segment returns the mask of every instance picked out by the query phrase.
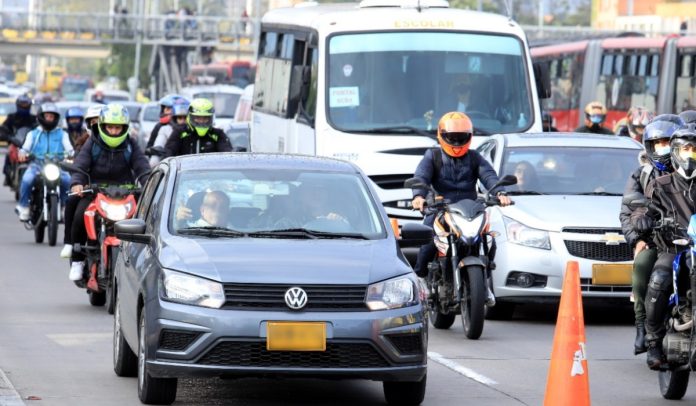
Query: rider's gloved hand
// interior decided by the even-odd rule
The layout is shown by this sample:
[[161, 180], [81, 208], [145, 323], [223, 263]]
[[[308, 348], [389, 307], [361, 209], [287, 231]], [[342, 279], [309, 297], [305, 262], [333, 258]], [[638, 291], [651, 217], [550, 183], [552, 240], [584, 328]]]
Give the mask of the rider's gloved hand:
[[27, 152], [21, 149], [18, 152], [18, 159], [20, 162], [24, 162], [27, 160], [28, 156]]
[[412, 202], [412, 206], [414, 210], [417, 210], [423, 212], [424, 207], [425, 203], [425, 198], [421, 196], [417, 196], [413, 198]]
[[655, 224], [653, 219], [647, 215], [642, 215], [634, 216], [632, 219], [632, 225], [635, 231], [642, 234], [648, 232], [652, 230]]
[[84, 188], [83, 185], [73, 185], [71, 188], [71, 193], [78, 194], [76, 195], [82, 196], [82, 192]]
[[512, 205], [512, 200], [508, 196], [501, 192], [496, 196], [500, 202], [500, 206], [509, 206], [511, 203]]

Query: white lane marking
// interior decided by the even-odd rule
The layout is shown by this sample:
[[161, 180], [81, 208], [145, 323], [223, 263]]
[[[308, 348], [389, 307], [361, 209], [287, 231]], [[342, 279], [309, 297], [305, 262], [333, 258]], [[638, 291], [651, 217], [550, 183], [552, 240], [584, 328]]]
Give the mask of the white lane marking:
[[3, 371], [0, 368], [0, 406], [24, 406], [25, 404], [16, 390]]
[[68, 333], [66, 334], [48, 334], [47, 337], [58, 344], [66, 347], [81, 346], [105, 341], [113, 339], [113, 333]]
[[498, 383], [492, 379], [480, 374], [469, 368], [467, 368], [453, 361], [446, 358], [440, 354], [435, 352], [428, 352], [428, 358], [458, 373], [462, 375], [485, 385], [497, 385]]

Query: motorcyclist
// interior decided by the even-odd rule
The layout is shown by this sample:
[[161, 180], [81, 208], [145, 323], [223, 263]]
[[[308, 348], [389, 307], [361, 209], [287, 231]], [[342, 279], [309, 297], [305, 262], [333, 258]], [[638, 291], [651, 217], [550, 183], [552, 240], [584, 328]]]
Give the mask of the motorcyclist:
[[543, 112], [542, 110], [542, 118], [543, 132], [558, 132], [558, 130], [555, 125], [555, 119], [548, 111], [544, 110]]
[[[163, 150], [171, 134], [176, 130], [184, 130], [186, 126], [186, 122], [189, 106], [188, 100], [182, 98], [177, 100], [173, 106], [170, 120], [168, 125], [162, 127], [157, 135], [157, 138], [152, 147], [155, 148], [159, 148]], [[160, 162], [161, 158], [160, 156], [153, 154], [150, 158], [150, 165], [154, 167], [156, 165]]]
[[[37, 126], [36, 116], [31, 113], [32, 100], [26, 95], [19, 95], [15, 102], [16, 108], [16, 112], [7, 115], [6, 119], [0, 127], [0, 140], [7, 141], [14, 135], [19, 128], [26, 127], [33, 128]], [[9, 183], [10, 167], [10, 154], [9, 151], [5, 158], [3, 169], [3, 173], [5, 174], [4, 184], [6, 187]], [[12, 149], [17, 148], [12, 145], [8, 148]]]
[[[64, 209], [64, 245], [60, 253], [60, 258], [71, 258], [73, 248], [72, 237], [72, 226], [77, 205], [81, 198], [79, 195], [72, 195], [67, 198]], [[104, 105], [97, 104], [88, 108], [84, 116], [87, 136], [79, 139], [78, 143], [74, 144], [75, 156], [77, 156], [85, 142], [92, 136], [98, 136], [98, 122], [100, 113]]]
[[[646, 341], [648, 350], [647, 363], [650, 369], [658, 370], [665, 361], [662, 345], [662, 341], [666, 333], [665, 319], [669, 308], [669, 297], [673, 287], [672, 266], [677, 254], [689, 248], [673, 244], [675, 239], [682, 238], [692, 214], [696, 213], [696, 188], [693, 183], [696, 176], [696, 126], [692, 124], [675, 131], [670, 140], [671, 159], [674, 170], [671, 174], [656, 178], [648, 187], [645, 196], [652, 200], [652, 204], [664, 212], [666, 218], [673, 218], [682, 232], [668, 226], [654, 231], [653, 239], [658, 251], [656, 262], [650, 278], [645, 300], [646, 316]], [[655, 226], [658, 210], [650, 210], [646, 213], [637, 213], [632, 216], [632, 223], [635, 230], [640, 233], [647, 233]]]
[[[19, 159], [22, 163], [27, 160], [29, 153], [33, 155], [38, 162], [48, 155], [59, 155], [63, 157], [72, 155], [74, 151], [68, 135], [62, 128], [58, 127], [60, 116], [58, 108], [52, 103], [46, 103], [40, 106], [37, 118], [39, 126], [27, 134], [25, 141], [19, 152]], [[25, 221], [29, 220], [30, 193], [36, 177], [40, 172], [42, 166], [34, 160], [28, 167], [21, 180], [19, 202], [16, 208], [20, 221]], [[70, 176], [65, 172], [61, 170], [61, 200], [64, 204], [70, 184]]]
[[613, 135], [613, 132], [602, 125], [606, 119], [607, 110], [603, 103], [599, 101], [594, 101], [587, 104], [584, 109], [585, 115], [584, 126], [579, 127], [574, 130], [576, 132], [591, 133]]
[[[645, 150], [639, 157], [640, 165], [627, 180], [623, 196], [644, 195], [649, 183], [658, 177], [672, 172], [669, 142], [670, 138], [675, 131], [683, 126], [682, 120], [674, 114], [665, 114], [657, 117], [645, 127], [643, 134], [643, 143]], [[627, 204], [622, 203], [620, 218], [625, 239], [634, 252], [634, 258], [632, 278], [632, 289], [634, 301], [634, 315], [636, 330], [636, 336], [634, 344], [634, 354], [638, 355], [646, 351], [645, 342], [645, 308], [644, 301], [648, 282], [657, 257], [657, 251], [651, 239], [651, 233], [643, 234], [637, 233], [633, 228], [631, 222], [631, 215], [635, 212]]]
[[[438, 124], [437, 138], [441, 148], [428, 149], [413, 175], [427, 185], [431, 185], [438, 193], [451, 202], [455, 202], [465, 199], [477, 199], [476, 181], [481, 181], [486, 188], [497, 194], [502, 206], [510, 205], [511, 201], [503, 192], [490, 190], [499, 180], [494, 168], [476, 151], [470, 149], [474, 129], [471, 121], [466, 114], [459, 112], [452, 112], [444, 114]], [[416, 274], [421, 277], [427, 276], [428, 271], [427, 264], [432, 261], [437, 252], [434, 243], [431, 241], [420, 249], [415, 267]], [[428, 190], [413, 190], [412, 205], [414, 209], [424, 212]], [[428, 214], [424, 219], [424, 223], [432, 228], [434, 222], [435, 214]], [[487, 304], [494, 305], [494, 298], [490, 290]]]
[[168, 125], [171, 119], [171, 115], [175, 102], [182, 97], [175, 94], [171, 94], [163, 97], [159, 100], [160, 110], [160, 115], [159, 122], [155, 124], [151, 132], [146, 148], [152, 147], [154, 144], [160, 131], [163, 127]]
[[682, 111], [679, 115], [685, 123], [686, 124], [696, 123], [696, 110], [684, 110], [686, 111]]
[[643, 133], [646, 125], [647, 125], [653, 120], [654, 116], [653, 112], [641, 106], [638, 106], [630, 108], [627, 114], [625, 131], [620, 132], [618, 135], [631, 137], [638, 142], [643, 142]]
[[204, 98], [197, 98], [192, 101], [189, 107], [186, 124], [184, 128], [175, 130], [171, 135], [165, 146], [165, 157], [182, 155], [212, 152], [227, 152], [232, 151], [232, 146], [227, 136], [223, 130], [213, 127], [214, 114], [215, 110], [211, 101]]
[[89, 132], [85, 129], [84, 125], [85, 115], [83, 110], [77, 106], [67, 109], [65, 117], [67, 131], [74, 149], [78, 149], [75, 146], [84, 144], [89, 136]]
[[[93, 184], [133, 184], [137, 178], [148, 172], [150, 168], [147, 159], [137, 143], [128, 136], [130, 124], [130, 119], [128, 111], [125, 107], [119, 104], [110, 104], [103, 107], [98, 120], [98, 133], [91, 136], [84, 145], [73, 163], [76, 167], [90, 174], [90, 179]], [[83, 190], [89, 179], [83, 173], [73, 172], [71, 180], [71, 192], [82, 196], [77, 205], [72, 226], [72, 244], [83, 244], [87, 241], [87, 237], [84, 221], [84, 212], [94, 198], [92, 194], [83, 195]], [[74, 281], [82, 278], [83, 274], [85, 254], [73, 250], [71, 257], [72, 264], [70, 269], [69, 278]]]

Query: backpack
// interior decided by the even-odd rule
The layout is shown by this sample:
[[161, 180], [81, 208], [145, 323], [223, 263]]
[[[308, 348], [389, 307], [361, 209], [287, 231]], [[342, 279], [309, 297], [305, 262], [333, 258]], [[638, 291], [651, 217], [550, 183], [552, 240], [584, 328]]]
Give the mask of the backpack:
[[644, 193], [645, 193], [648, 183], [650, 180], [651, 175], [654, 169], [652, 165], [643, 165], [643, 167], [640, 174], [639, 181]]
[[[97, 142], [93, 142], [91, 149], [92, 162], [96, 162], [96, 161], [103, 150], [102, 146]], [[126, 137], [127, 146], [124, 152], [124, 156], [127, 162], [130, 163], [132, 155], [132, 148], [131, 144], [130, 137]]]

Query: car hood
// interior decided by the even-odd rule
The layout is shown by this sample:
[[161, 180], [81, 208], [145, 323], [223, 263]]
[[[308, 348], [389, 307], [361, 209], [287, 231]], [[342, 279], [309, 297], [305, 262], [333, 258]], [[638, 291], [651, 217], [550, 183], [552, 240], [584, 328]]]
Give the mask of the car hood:
[[396, 245], [392, 239], [374, 240], [330, 240], [326, 239], [312, 240], [264, 239], [241, 238], [237, 239], [222, 238], [210, 239], [206, 238], [173, 236], [166, 240], [160, 253], [160, 261], [163, 267], [193, 274], [221, 282], [238, 283], [318, 284], [368, 284], [409, 272], [411, 268], [397, 256]]
[[589, 196], [567, 195], [543, 195], [539, 196], [510, 196], [516, 204], [500, 209], [503, 215], [534, 228], [550, 231], [560, 232], [563, 227], [615, 228], [621, 228], [619, 217], [621, 202], [621, 196]]

